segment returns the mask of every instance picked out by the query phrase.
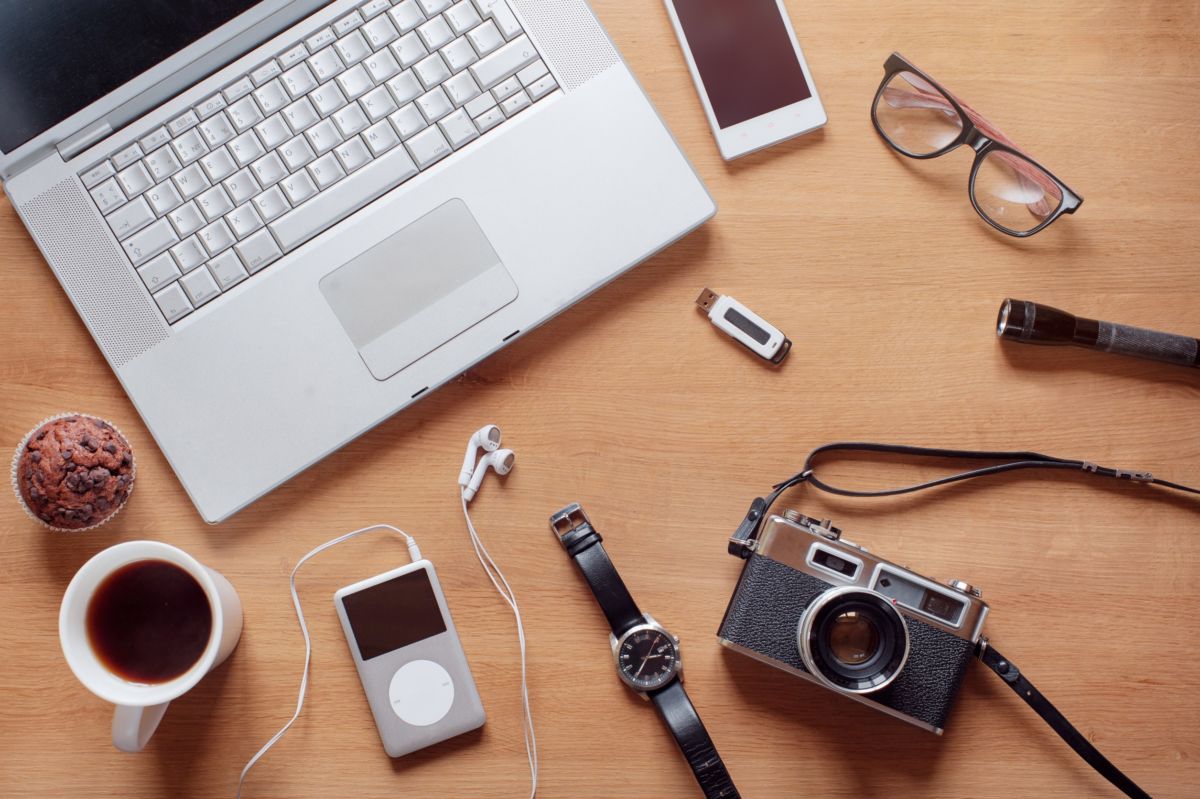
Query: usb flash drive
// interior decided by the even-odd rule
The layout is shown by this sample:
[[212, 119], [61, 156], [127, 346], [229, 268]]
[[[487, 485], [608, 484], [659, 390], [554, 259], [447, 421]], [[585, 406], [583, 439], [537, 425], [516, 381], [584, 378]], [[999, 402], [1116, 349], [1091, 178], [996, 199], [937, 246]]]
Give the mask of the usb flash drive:
[[775, 364], [781, 363], [790, 351], [792, 343], [781, 331], [731, 297], [719, 295], [705, 287], [696, 301], [697, 307], [706, 312], [710, 321], [719, 329], [763, 359]]

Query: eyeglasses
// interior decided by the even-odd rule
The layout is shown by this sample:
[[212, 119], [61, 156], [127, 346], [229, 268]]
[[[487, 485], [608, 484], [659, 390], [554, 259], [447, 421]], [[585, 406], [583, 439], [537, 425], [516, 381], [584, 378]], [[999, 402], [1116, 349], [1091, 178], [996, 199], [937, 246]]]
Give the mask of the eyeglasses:
[[1018, 148], [992, 124], [898, 53], [893, 53], [884, 64], [885, 74], [872, 106], [872, 121], [878, 133], [895, 149], [904, 155], [918, 159], [939, 157], [964, 144], [970, 146], [976, 153], [970, 176], [969, 191], [972, 204], [983, 219], [1002, 232], [1017, 237], [1028, 237], [1040, 231], [1064, 214], [1073, 214], [1082, 203], [1082, 199], [1051, 173]]

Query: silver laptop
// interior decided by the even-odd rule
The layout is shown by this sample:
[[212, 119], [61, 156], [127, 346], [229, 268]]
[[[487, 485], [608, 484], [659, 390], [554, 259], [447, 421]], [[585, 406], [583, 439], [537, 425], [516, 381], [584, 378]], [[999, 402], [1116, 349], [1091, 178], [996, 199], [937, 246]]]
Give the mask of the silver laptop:
[[0, 4], [0, 175], [13, 204], [203, 517], [218, 522], [709, 219], [716, 206], [584, 0], [261, 0], [166, 3], [156, 0]]

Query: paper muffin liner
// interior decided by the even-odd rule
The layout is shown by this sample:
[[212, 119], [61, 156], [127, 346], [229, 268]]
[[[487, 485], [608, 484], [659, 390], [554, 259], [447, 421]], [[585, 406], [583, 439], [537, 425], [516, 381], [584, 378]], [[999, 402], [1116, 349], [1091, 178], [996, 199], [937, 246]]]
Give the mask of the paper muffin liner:
[[[22, 439], [15, 451], [10, 471], [12, 488], [20, 506], [31, 519], [41, 526], [54, 532], [67, 533], [82, 533], [102, 527], [118, 515], [128, 502], [132, 494], [136, 480], [136, 456], [128, 438], [119, 427], [110, 421], [91, 414], [72, 412], [67, 412], [48, 417], [35, 425]], [[81, 417], [93, 419], [109, 425], [123, 438], [129, 448], [131, 460], [130, 478], [125, 499], [110, 513], [98, 523], [83, 528], [65, 528], [57, 527], [42, 520], [27, 504], [20, 490], [18, 468], [22, 455], [29, 441], [36, 432], [49, 423], [71, 417]]]

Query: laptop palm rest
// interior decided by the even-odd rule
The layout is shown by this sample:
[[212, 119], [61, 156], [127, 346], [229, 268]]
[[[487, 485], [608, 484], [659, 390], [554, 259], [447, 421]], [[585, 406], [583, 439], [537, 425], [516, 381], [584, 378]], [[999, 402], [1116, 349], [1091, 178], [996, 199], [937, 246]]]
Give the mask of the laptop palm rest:
[[375, 379], [384, 381], [518, 298], [518, 288], [464, 202], [456, 198], [445, 203], [322, 278], [318, 287]]

